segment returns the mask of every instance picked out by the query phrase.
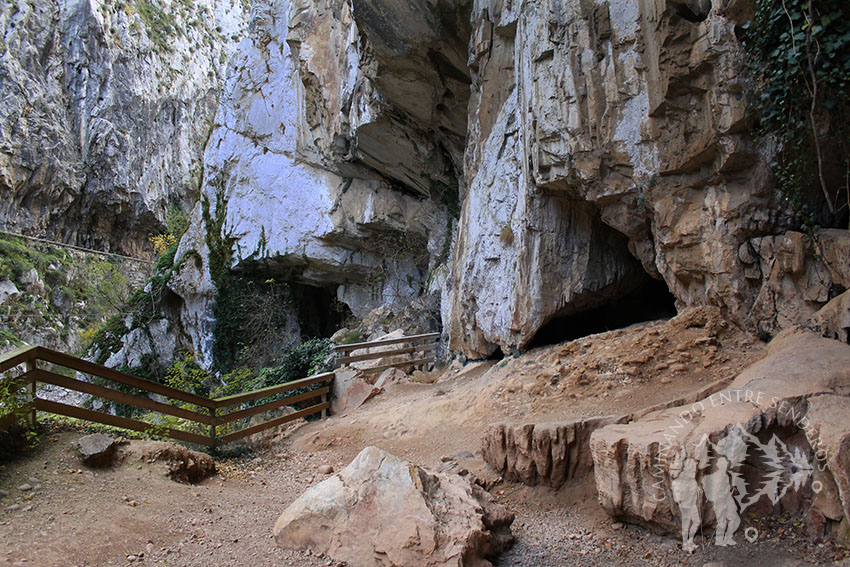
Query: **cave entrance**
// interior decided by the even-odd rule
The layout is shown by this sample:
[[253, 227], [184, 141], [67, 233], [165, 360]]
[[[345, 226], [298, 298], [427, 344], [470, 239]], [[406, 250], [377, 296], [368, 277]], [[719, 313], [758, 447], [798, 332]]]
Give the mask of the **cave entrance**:
[[302, 338], [306, 339], [315, 337], [327, 338], [333, 335], [343, 324], [347, 320], [353, 317], [349, 307], [337, 299], [335, 287], [318, 287], [306, 285], [290, 284], [293, 301], [297, 307]]
[[670, 292], [663, 281], [656, 280], [647, 275], [639, 285], [631, 292], [598, 308], [552, 319], [539, 330], [527, 348], [532, 348], [574, 340], [585, 336], [627, 327], [634, 324], [660, 319], [670, 318], [676, 315], [675, 298]]

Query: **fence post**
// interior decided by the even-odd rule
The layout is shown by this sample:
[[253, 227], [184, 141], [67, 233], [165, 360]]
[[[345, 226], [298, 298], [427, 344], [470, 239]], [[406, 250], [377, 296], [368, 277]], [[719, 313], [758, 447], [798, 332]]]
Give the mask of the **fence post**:
[[[37, 384], [34, 379], [29, 386], [29, 402], [31, 405], [31, 410], [28, 414], [28, 422], [31, 427], [36, 424], [36, 415], [37, 411], [35, 408], [34, 403], [37, 392]], [[36, 360], [30, 360], [25, 363], [26, 373], [34, 372], [37, 368]]]
[[[324, 403], [328, 402], [329, 398], [328, 394], [324, 392], [321, 396], [321, 403], [324, 404]], [[326, 419], [328, 415], [328, 410], [326, 409], [322, 409], [321, 412], [321, 419]]]
[[[209, 426], [209, 436], [212, 443], [211, 448], [215, 451], [216, 445], [216, 427], [215, 422]], [[214, 421], [216, 417], [216, 411], [215, 407], [209, 407], [209, 412]]]

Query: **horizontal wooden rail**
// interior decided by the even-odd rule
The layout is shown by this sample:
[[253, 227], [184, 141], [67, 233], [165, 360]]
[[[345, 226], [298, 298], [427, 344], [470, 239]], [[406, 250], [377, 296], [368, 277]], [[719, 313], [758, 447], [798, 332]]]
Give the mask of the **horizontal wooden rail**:
[[334, 352], [347, 352], [360, 349], [404, 343], [418, 340], [439, 338], [441, 333], [427, 333], [425, 334], [415, 335], [392, 339], [387, 339], [369, 342], [355, 343], [344, 345], [339, 345], [334, 347]]
[[311, 399], [317, 397], [327, 395], [330, 391], [329, 387], [324, 387], [284, 398], [261, 405], [243, 410], [232, 412], [217, 418], [217, 424], [222, 424], [231, 422], [240, 419], [254, 416], [254, 415], [282, 407], [288, 405]]
[[211, 409], [215, 409], [215, 405], [210, 399], [160, 384], [68, 355], [40, 347], [36, 347], [38, 351], [37, 359], [50, 362], [77, 371], [107, 379], [154, 393]]
[[282, 424], [304, 417], [327, 410], [331, 405], [327, 402], [315, 405], [288, 415], [270, 420], [221, 437], [222, 443], [228, 443]]
[[[41, 411], [127, 429], [144, 432], [156, 430], [156, 425], [110, 414], [99, 412], [65, 404], [36, 398], [33, 403], [36, 410]], [[211, 438], [175, 429], [168, 428], [162, 432], [174, 439], [207, 446], [212, 446], [216, 443]]]
[[[383, 359], [395, 360], [392, 362], [370, 367], [357, 366], [358, 370], [367, 373], [381, 372], [390, 368], [402, 368], [413, 367], [435, 362], [436, 358], [432, 356], [425, 356], [431, 351], [436, 351], [439, 346], [438, 339], [441, 333], [428, 333], [424, 334], [345, 345], [341, 345], [334, 348], [335, 352], [342, 353], [334, 359], [337, 366], [347, 366], [354, 363]], [[381, 347], [392, 345], [406, 345], [399, 348], [372, 350]], [[361, 354], [353, 354], [357, 351], [367, 351]], [[401, 361], [396, 357], [402, 357]]]
[[429, 357], [411, 360], [402, 361], [361, 369], [362, 372], [367, 373], [372, 373], [381, 372], [390, 368], [395, 368], [421, 365], [435, 362], [434, 357]]
[[15, 349], [3, 355], [0, 355], [0, 372], [4, 372], [23, 363], [31, 361], [36, 358], [38, 347], [32, 346], [23, 346]]
[[[293, 420], [319, 413], [324, 417], [330, 406], [328, 400], [335, 373], [329, 372], [261, 389], [220, 398], [212, 399], [179, 390], [49, 349], [29, 345], [0, 356], [0, 373], [26, 363], [26, 370], [23, 374], [7, 378], [13, 389], [27, 388], [26, 401], [17, 411], [0, 417], [0, 430], [4, 430], [29, 412], [33, 420], [36, 410], [131, 430], [146, 432], [152, 431], [177, 440], [213, 447], [220, 443], [227, 443]], [[173, 428], [165, 428], [138, 420], [43, 399], [36, 397], [36, 383], [44, 383], [157, 413], [179, 418], [209, 427], [209, 434], [205, 435]], [[205, 409], [207, 413], [196, 411], [67, 376], [38, 367], [38, 361], [52, 364], [183, 402]], [[216, 427], [286, 406], [319, 398], [319, 402], [307, 408], [217, 437]], [[216, 415], [217, 410], [243, 404], [264, 398], [274, 397], [303, 388], [311, 389], [250, 407]]]
[[337, 364], [346, 364], [356, 362], [414, 353], [416, 352], [434, 350], [438, 347], [438, 343], [432, 343], [419, 346], [406, 347], [389, 351], [383, 351], [370, 353], [361, 355], [339, 357], [335, 360]]
[[122, 392], [87, 382], [77, 380], [43, 370], [35, 370], [33, 373], [37, 381], [96, 396], [120, 403], [209, 425], [217, 425], [217, 420], [211, 416], [199, 413], [152, 400], [151, 399]]
[[319, 383], [331, 381], [334, 376], [334, 372], [329, 372], [310, 377], [272, 386], [246, 393], [238, 394], [211, 400], [215, 405], [216, 409], [246, 402], [308, 386]]

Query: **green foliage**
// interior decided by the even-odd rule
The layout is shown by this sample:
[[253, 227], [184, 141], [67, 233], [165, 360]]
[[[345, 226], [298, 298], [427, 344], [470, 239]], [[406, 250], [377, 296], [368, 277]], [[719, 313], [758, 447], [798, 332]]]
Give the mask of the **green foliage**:
[[23, 345], [23, 341], [22, 341], [12, 332], [0, 329], [0, 346], [3, 346], [3, 344], [19, 347]]
[[56, 265], [67, 261], [66, 255], [59, 251], [53, 250], [45, 252], [27, 243], [24, 239], [7, 235], [0, 235], [0, 280], [7, 279], [18, 282], [23, 274], [34, 268], [40, 275], [48, 271], [48, 267], [52, 264]]
[[360, 330], [352, 330], [344, 335], [340, 341], [340, 343], [345, 345], [352, 344], [365, 341], [365, 337]]
[[[0, 279], [9, 279], [18, 286], [21, 293], [18, 297], [7, 300], [4, 306], [5, 316], [1, 324], [10, 333], [23, 334], [24, 330], [42, 326], [49, 326], [59, 329], [63, 340], [70, 340], [67, 334], [73, 327], [68, 325], [68, 318], [72, 316], [82, 323], [76, 328], [95, 328], [102, 324], [107, 315], [123, 308], [129, 291], [129, 284], [123, 259], [69, 252], [59, 247], [25, 240], [21, 238], [0, 234]], [[34, 269], [43, 283], [43, 289], [29, 290], [23, 283], [23, 275]], [[89, 336], [96, 334], [93, 330], [82, 331]]]
[[136, 9], [145, 26], [147, 34], [158, 50], [165, 51], [170, 51], [172, 48], [170, 44], [170, 37], [175, 34], [176, 30], [173, 16], [160, 8], [149, 0], [136, 0]]
[[171, 367], [167, 373], [164, 380], [165, 384], [173, 388], [203, 396], [208, 397], [214, 385], [215, 380], [213, 376], [198, 366], [195, 353], [191, 352], [184, 352], [177, 355], [173, 361]]
[[0, 381], [0, 419], [5, 418], [11, 414], [15, 415], [18, 421], [22, 422], [27, 412], [26, 404], [28, 403], [28, 397], [25, 390], [19, 382], [14, 379], [5, 378]]
[[121, 313], [111, 316], [103, 325], [98, 328], [86, 349], [88, 351], [97, 350], [97, 358], [93, 361], [98, 364], [104, 364], [111, 354], [118, 352], [122, 345], [122, 337], [129, 331], [124, 322], [124, 318]]
[[[123, 336], [133, 329], [146, 325], [164, 317], [160, 307], [163, 295], [167, 292], [167, 283], [176, 268], [174, 261], [177, 248], [176, 242], [159, 260], [155, 267], [153, 275], [143, 288], [136, 290], [123, 305], [117, 307], [117, 312], [95, 331], [84, 350], [90, 353], [97, 353], [96, 363], [103, 364], [110, 355], [121, 349]], [[92, 335], [92, 331], [86, 331], [83, 336]], [[124, 321], [130, 321], [129, 327]]]
[[276, 362], [276, 366], [263, 368], [259, 376], [262, 387], [266, 387], [284, 383], [311, 375], [329, 371], [333, 369], [333, 365], [330, 359], [334, 343], [329, 339], [323, 339], [313, 338], [299, 345], [293, 346], [285, 350]]
[[184, 234], [188, 228], [189, 224], [189, 220], [187, 215], [180, 207], [175, 204], [172, 204], [167, 211], [165, 221], [166, 229], [168, 233], [176, 235], [178, 238]]
[[757, 0], [754, 19], [746, 26], [745, 44], [751, 70], [755, 78], [755, 103], [761, 115], [757, 135], [775, 137], [781, 147], [772, 166], [781, 193], [797, 210], [805, 228], [814, 229], [814, 224], [838, 222], [850, 199], [850, 31], [850, 7], [845, 0]]
[[117, 266], [109, 262], [99, 261], [90, 265], [85, 274], [85, 281], [81, 283], [80, 290], [84, 296], [94, 298], [101, 302], [104, 311], [119, 311], [126, 305], [129, 281], [123, 271]]

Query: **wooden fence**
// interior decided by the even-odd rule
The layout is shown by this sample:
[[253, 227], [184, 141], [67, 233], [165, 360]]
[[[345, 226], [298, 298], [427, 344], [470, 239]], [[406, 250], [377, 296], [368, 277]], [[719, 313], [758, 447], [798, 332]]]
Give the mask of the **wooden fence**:
[[[357, 362], [380, 359], [397, 359], [387, 363], [361, 369], [365, 372], [379, 372], [394, 367], [416, 367], [435, 362], [434, 351], [438, 348], [440, 333], [428, 333], [391, 339], [342, 345], [335, 347], [334, 351], [338, 354], [335, 360], [337, 367], [344, 367]], [[353, 353], [361, 350], [366, 352], [358, 354]], [[399, 347], [386, 349], [397, 345]], [[404, 357], [400, 360], [395, 358]]]
[[[333, 372], [325, 373], [262, 389], [216, 399], [212, 399], [179, 390], [42, 347], [26, 346], [0, 356], [0, 375], [24, 364], [24, 373], [15, 377], [4, 377], [0, 380], [11, 380], [14, 389], [25, 391], [27, 399], [24, 408], [34, 422], [37, 411], [46, 412], [137, 431], [150, 431], [177, 440], [213, 447], [228, 443], [299, 418], [316, 414], [327, 415]], [[37, 394], [37, 383], [49, 384], [153, 412], [183, 419], [206, 428], [206, 434], [171, 428], [163, 428], [138, 420], [39, 398]], [[40, 362], [98, 377], [105, 380], [185, 403], [189, 407], [181, 407], [128, 393], [61, 374], [39, 367]], [[285, 406], [317, 399], [318, 403], [292, 413], [220, 435], [216, 431], [217, 427]], [[301, 389], [307, 387], [314, 389], [242, 409], [246, 403]], [[0, 432], [21, 418], [16, 414], [0, 415]]]

